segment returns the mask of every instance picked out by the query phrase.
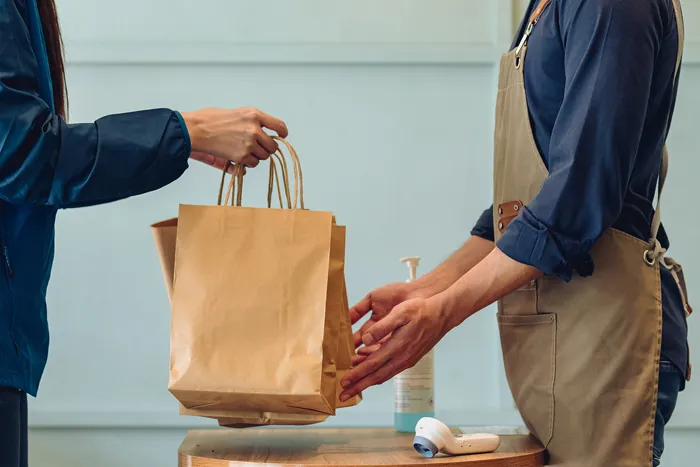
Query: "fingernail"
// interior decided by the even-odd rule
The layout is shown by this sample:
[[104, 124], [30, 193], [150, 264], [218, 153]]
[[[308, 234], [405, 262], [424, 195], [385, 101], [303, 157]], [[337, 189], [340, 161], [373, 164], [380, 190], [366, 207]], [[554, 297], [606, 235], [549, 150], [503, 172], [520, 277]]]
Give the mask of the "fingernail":
[[349, 399], [349, 395], [347, 394], [341, 394], [340, 399], [341, 402], [345, 402]]
[[375, 341], [373, 337], [370, 333], [367, 333], [362, 336], [362, 340], [365, 345], [370, 346], [368, 345], [373, 345]]
[[341, 385], [343, 389], [347, 389], [350, 385], [350, 381], [346, 380], [342, 380], [344, 381], [341, 381]]

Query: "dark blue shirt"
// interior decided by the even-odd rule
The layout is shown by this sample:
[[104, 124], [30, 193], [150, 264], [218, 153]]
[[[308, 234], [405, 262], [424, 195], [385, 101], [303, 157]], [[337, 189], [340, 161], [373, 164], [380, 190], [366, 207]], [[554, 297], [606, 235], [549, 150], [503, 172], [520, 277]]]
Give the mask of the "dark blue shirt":
[[35, 396], [47, 357], [49, 338], [46, 311], [46, 294], [54, 253], [54, 223], [58, 209], [99, 204], [155, 190], [178, 178], [187, 169], [190, 150], [189, 137], [178, 113], [166, 108], [105, 117], [89, 124], [68, 124], [55, 114], [47, 55], [36, 0], [0, 0], [0, 368], [0, 386], [15, 387]]
[[[534, 29], [530, 39], [524, 70], [529, 114], [536, 144], [550, 173], [537, 196], [508, 227], [497, 245], [509, 257], [567, 281], [576, 273], [583, 276], [595, 273], [590, 250], [602, 233], [612, 227], [646, 241], [650, 236], [653, 203], [667, 130], [667, 120], [672, 115], [677, 89], [674, 75], [679, 42], [672, 0], [554, 0]], [[687, 359], [685, 314], [677, 286], [669, 272], [661, 268], [663, 319], [662, 357], [670, 360], [685, 372]], [[482, 215], [471, 233], [493, 240], [493, 215], [490, 207]], [[532, 0], [512, 47], [523, 34], [526, 21], [540, 0]], [[659, 238], [663, 246], [668, 247], [668, 238], [662, 226]]]

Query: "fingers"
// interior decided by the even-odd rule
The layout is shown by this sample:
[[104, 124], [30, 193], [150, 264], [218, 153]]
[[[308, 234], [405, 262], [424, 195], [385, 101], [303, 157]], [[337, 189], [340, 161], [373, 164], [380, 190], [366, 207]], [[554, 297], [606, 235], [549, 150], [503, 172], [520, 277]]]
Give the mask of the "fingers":
[[276, 132], [280, 137], [285, 138], [288, 136], [288, 130], [285, 123], [281, 120], [264, 113], [260, 112], [258, 116], [259, 120], [263, 127], [267, 128]]
[[378, 350], [361, 362], [346, 375], [340, 383], [344, 390], [340, 395], [340, 400], [345, 401], [361, 392], [371, 386], [383, 383], [400, 372], [407, 367], [407, 358], [402, 348], [402, 345], [399, 339], [393, 340], [390, 339]]
[[368, 357], [360, 364], [345, 375], [341, 382], [341, 386], [346, 390], [354, 387], [362, 379], [378, 370], [391, 358], [391, 353], [389, 348], [381, 348]]
[[372, 298], [371, 299], [371, 293], [365, 296], [362, 300], [355, 305], [349, 310], [350, 314], [351, 323], [352, 325], [356, 324], [359, 320], [371, 310]]
[[269, 135], [261, 129], [256, 135], [257, 143], [266, 151], [268, 155], [275, 153], [278, 149], [278, 145], [276, 141]]
[[265, 160], [269, 158], [271, 153], [265, 148], [256, 142], [252, 142], [250, 149], [250, 153], [255, 157], [260, 160]]
[[399, 360], [394, 360], [390, 360], [376, 371], [361, 379], [352, 386], [340, 394], [340, 401], [343, 402], [360, 393], [372, 386], [382, 384], [398, 374], [405, 369], [405, 365]]
[[375, 322], [371, 319], [365, 323], [361, 326], [359, 330], [353, 334], [353, 338], [354, 344], [356, 349], [363, 344], [362, 337], [367, 331]]
[[363, 355], [354, 355], [353, 357], [352, 355], [351, 362], [353, 367], [357, 366], [361, 363], [366, 360], [367, 357]]
[[254, 168], [259, 164], [260, 160], [256, 157], [252, 155], [248, 155], [243, 158], [241, 162], [245, 167]]
[[375, 323], [362, 334], [362, 341], [366, 346], [370, 346], [382, 340], [402, 326], [408, 323], [410, 319], [408, 314], [403, 312], [398, 307], [381, 320]]
[[390, 335], [388, 335], [377, 343], [373, 345], [360, 347], [357, 351], [358, 354], [361, 355], [369, 356], [380, 348], [382, 344], [383, 344], [389, 339]]

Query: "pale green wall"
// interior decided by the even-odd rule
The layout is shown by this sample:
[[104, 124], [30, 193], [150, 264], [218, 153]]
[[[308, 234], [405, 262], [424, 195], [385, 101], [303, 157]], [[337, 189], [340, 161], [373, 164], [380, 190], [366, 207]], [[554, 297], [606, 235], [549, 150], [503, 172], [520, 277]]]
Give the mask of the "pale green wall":
[[[383, 282], [406, 279], [406, 267], [398, 263], [399, 256], [423, 255], [422, 272], [440, 261], [465, 238], [478, 215], [490, 202], [495, 61], [510, 37], [511, 0], [294, 0], [234, 0], [166, 1], [58, 0], [68, 46], [72, 120], [85, 121], [110, 113], [161, 105], [186, 110], [208, 105], [229, 106], [255, 105], [286, 120], [304, 165], [306, 201], [310, 208], [332, 210], [348, 228], [347, 277], [351, 301]], [[216, 189], [216, 173], [196, 165], [179, 181], [159, 192], [101, 207], [61, 212], [58, 219], [56, 263], [49, 294], [52, 350], [39, 398], [30, 404], [32, 466], [66, 467], [140, 465], [152, 467], [175, 466], [175, 451], [188, 426], [201, 426], [207, 422], [177, 416], [177, 406], [167, 392], [169, 329], [169, 309], [148, 225], [177, 213], [177, 203], [212, 203]], [[440, 343], [436, 352], [436, 400], [438, 415], [454, 425], [518, 424], [503, 377], [493, 310], [487, 310], [472, 318]], [[700, 69], [700, 1], [686, 0], [687, 56], [670, 143], [671, 166], [663, 217], [673, 242], [672, 254], [686, 265], [691, 298], [700, 290], [700, 256], [696, 232], [700, 225], [688, 200], [699, 199], [698, 121]], [[695, 464], [692, 447], [700, 441], [700, 386], [694, 381], [682, 396], [668, 436], [665, 466], [680, 467]], [[392, 386], [388, 385], [367, 392], [361, 406], [343, 411], [333, 425], [390, 425], [392, 421]], [[260, 206], [264, 200], [266, 173], [251, 171], [246, 182], [246, 199]], [[692, 349], [700, 349], [695, 316], [691, 322]]]

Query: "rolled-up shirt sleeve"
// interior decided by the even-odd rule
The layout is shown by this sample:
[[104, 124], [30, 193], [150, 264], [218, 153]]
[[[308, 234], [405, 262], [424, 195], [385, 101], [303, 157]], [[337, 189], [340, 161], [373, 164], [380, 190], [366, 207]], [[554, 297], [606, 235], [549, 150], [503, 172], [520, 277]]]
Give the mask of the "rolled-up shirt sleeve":
[[642, 134], [653, 76], [655, 59], [663, 39], [663, 27], [652, 2], [631, 0], [596, 0], [575, 2], [577, 8], [561, 9], [559, 19], [560, 31], [565, 53], [565, 84], [563, 102], [554, 125], [548, 150], [548, 176], [537, 195], [511, 223], [497, 243], [499, 249], [516, 261], [536, 267], [544, 273], [569, 281], [574, 271], [584, 276], [593, 273], [593, 265], [589, 252], [600, 235], [613, 224], [621, 212]]
[[0, 3], [0, 199], [13, 204], [42, 204], [65, 208], [104, 203], [155, 190], [178, 178], [188, 166], [190, 147], [187, 131], [178, 113], [168, 109], [157, 109], [103, 117], [92, 123], [67, 124], [40, 96], [38, 63], [31, 44], [27, 23], [20, 12], [20, 4], [15, 0]]
[[489, 208], [483, 211], [473, 228], [472, 227], [471, 234], [472, 236], [476, 236], [492, 242], [494, 241], [494, 233], [493, 210], [492, 205]]

